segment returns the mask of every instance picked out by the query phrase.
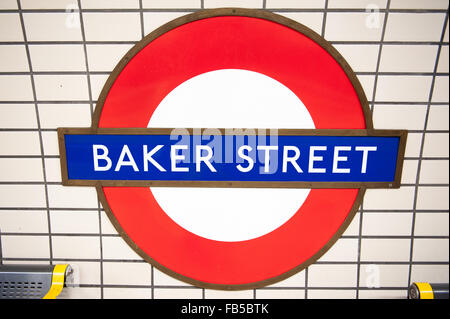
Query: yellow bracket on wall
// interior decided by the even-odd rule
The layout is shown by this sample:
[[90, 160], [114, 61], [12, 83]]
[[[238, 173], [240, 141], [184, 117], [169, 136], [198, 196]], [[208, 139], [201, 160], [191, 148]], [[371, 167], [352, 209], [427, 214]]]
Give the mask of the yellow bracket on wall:
[[64, 286], [66, 270], [68, 266], [68, 264], [57, 264], [59, 265], [55, 265], [52, 276], [52, 281], [51, 286], [48, 292], [43, 298], [44, 299], [55, 299], [61, 292]]

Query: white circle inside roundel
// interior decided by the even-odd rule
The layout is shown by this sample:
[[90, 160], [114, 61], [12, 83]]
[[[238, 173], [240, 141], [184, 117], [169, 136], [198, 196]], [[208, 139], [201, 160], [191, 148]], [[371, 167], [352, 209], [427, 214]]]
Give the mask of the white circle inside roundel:
[[[167, 95], [155, 111], [148, 123], [148, 127], [199, 128], [282, 128], [315, 129], [314, 123], [307, 109], [299, 98], [287, 87], [270, 77], [256, 72], [237, 69], [224, 69], [201, 74], [184, 82]], [[212, 188], [175, 188], [151, 187], [151, 190], [160, 206], [172, 220], [185, 229], [199, 236], [213, 240], [229, 242], [249, 240], [262, 236], [278, 228], [290, 219], [302, 205], [309, 193], [310, 189], [292, 189]]]

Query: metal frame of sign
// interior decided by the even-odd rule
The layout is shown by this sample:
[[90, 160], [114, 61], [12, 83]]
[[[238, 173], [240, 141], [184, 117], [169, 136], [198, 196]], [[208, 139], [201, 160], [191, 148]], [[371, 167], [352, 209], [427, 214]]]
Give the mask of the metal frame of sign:
[[[395, 179], [391, 182], [323, 182], [279, 181], [275, 182], [271, 181], [191, 181], [181, 180], [177, 181], [161, 180], [97, 180], [69, 179], [68, 175], [67, 164], [65, 140], [65, 135], [90, 135], [95, 134], [110, 135], [170, 135], [174, 129], [170, 128], [100, 128], [96, 129], [90, 128], [58, 128], [58, 138], [61, 158], [62, 184], [66, 186], [95, 186], [100, 184], [102, 186], [118, 186], [141, 187], [147, 186], [164, 187], [218, 187], [241, 188], [358, 188], [362, 187], [371, 188], [399, 188], [401, 181], [403, 159], [406, 145], [407, 131], [401, 130], [357, 130], [325, 129], [283, 129], [277, 130], [278, 136], [362, 136], [385, 137], [399, 137], [399, 145], [396, 164]], [[256, 132], [262, 129], [248, 129], [230, 134], [227, 129], [214, 129], [221, 132], [221, 136], [232, 135], [256, 135]], [[194, 135], [194, 129], [186, 129], [187, 132], [177, 134], [179, 135]], [[202, 131], [207, 129], [196, 129]]]

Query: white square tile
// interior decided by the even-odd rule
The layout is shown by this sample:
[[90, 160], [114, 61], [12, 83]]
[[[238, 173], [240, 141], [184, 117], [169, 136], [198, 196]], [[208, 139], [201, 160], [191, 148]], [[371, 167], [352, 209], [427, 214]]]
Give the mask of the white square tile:
[[413, 101], [418, 102], [427, 102], [430, 92], [432, 76], [379, 76], [377, 85], [376, 100], [379, 101], [388, 101], [386, 102], [394, 101], [409, 102]]
[[448, 75], [446, 76], [437, 76], [435, 80], [434, 90], [433, 91], [432, 102], [449, 102], [449, 77]]
[[2, 235], [2, 258], [49, 258], [49, 236], [12, 236]]
[[120, 287], [122, 288], [113, 287], [111, 288], [104, 288], [103, 291], [105, 300], [106, 299], [150, 299], [151, 297], [151, 292], [152, 294], [151, 288], [128, 288]]
[[449, 210], [449, 191], [448, 187], [419, 187], [417, 197], [417, 209], [430, 210]]
[[80, 27], [74, 25], [73, 18], [78, 19], [78, 14], [74, 17], [74, 13], [24, 13], [24, 21], [28, 41], [81, 41], [82, 39]]
[[387, 21], [385, 37], [385, 41], [439, 41], [441, 36], [445, 13], [390, 13]]
[[422, 162], [421, 167], [420, 178], [419, 182], [423, 184], [449, 184], [449, 161], [443, 160], [427, 160]]
[[0, 181], [19, 182], [43, 182], [42, 160], [37, 158], [0, 158]]
[[319, 34], [321, 34], [322, 28], [322, 24], [323, 14], [321, 13], [313, 13], [293, 12], [284, 12], [280, 13], [277, 13], [300, 23], [308, 27], [314, 31]]
[[15, 42], [16, 41], [23, 41], [23, 33], [20, 20], [20, 17], [18, 13], [0, 13], [0, 41], [4, 42], [11, 41]]
[[175, 9], [180, 8], [200, 8], [201, 6], [201, 0], [142, 0], [142, 4], [143, 8], [154, 8], [152, 9], [158, 8], [156, 9], [162, 8], [166, 9], [167, 8]]
[[47, 216], [46, 211], [35, 211], [27, 210], [23, 211], [19, 210], [9, 211], [5, 211], [1, 210], [0, 213], [0, 229], [3, 234], [8, 232], [15, 233], [44, 233], [48, 232]]
[[368, 9], [377, 8], [385, 8], [387, 0], [329, 0], [328, 3], [328, 8], [346, 8], [344, 9], [353, 8], [364, 8]]
[[2, 45], [2, 49], [0, 51], [0, 72], [28, 72], [29, 70], [28, 61], [26, 51], [24, 45]]
[[359, 293], [359, 299], [407, 299], [407, 291], [406, 289], [402, 290], [388, 290], [374, 289], [371, 289], [367, 290], [360, 290]]
[[410, 239], [370, 239], [364, 238], [361, 242], [361, 261], [378, 262], [390, 261], [393, 262], [400, 262], [409, 261], [410, 249]]
[[100, 240], [98, 236], [87, 237], [77, 236], [52, 236], [52, 250], [54, 258], [92, 259], [96, 259], [100, 258]]
[[127, 9], [138, 9], [139, 7], [139, 0], [81, 0], [81, 7], [84, 9], [122, 9], [120, 8]]
[[419, 157], [420, 153], [422, 138], [423, 134], [419, 133], [409, 133], [407, 137], [407, 141], [405, 153], [405, 157]]
[[112, 262], [105, 262], [103, 265], [103, 276], [104, 284], [119, 285], [151, 285], [151, 269], [150, 265], [146, 263], [142, 263]]
[[139, 260], [143, 259], [133, 251], [124, 240], [120, 237], [102, 237], [103, 251], [103, 259], [124, 259]]
[[101, 224], [102, 234], [118, 234], [114, 227], [107, 216], [105, 212], [102, 211], [101, 214]]
[[[69, 263], [72, 268], [74, 272], [75, 285], [84, 284], [100, 284], [100, 269], [101, 267], [100, 262], [86, 262], [74, 261], [70, 260]], [[63, 289], [63, 291], [68, 288], [67, 287]]]
[[38, 132], [0, 132], [0, 155], [41, 155], [40, 147], [39, 138]]
[[359, 233], [360, 214], [361, 213], [356, 213], [353, 219], [350, 224], [347, 228], [343, 234], [343, 236], [357, 236]]
[[92, 98], [95, 102], [97, 100], [108, 78], [108, 75], [91, 75], [90, 79], [91, 81], [91, 90]]
[[99, 233], [99, 219], [97, 211], [61, 211], [50, 211], [50, 220], [52, 233], [66, 233], [81, 234], [88, 233], [92, 234]]
[[[356, 282], [357, 274], [356, 275], [357, 265], [335, 265], [313, 264], [308, 269], [308, 287], [351, 287], [356, 286]], [[310, 292], [308, 290], [308, 298]]]
[[379, 47], [378, 49], [378, 45], [347, 45], [334, 45], [334, 46], [346, 60], [355, 72], [374, 72], [376, 69]]
[[367, 189], [364, 199], [364, 209], [413, 209], [414, 191], [414, 187], [402, 187], [398, 189]]
[[416, 213], [415, 226], [414, 236], [449, 236], [449, 213]]
[[360, 274], [360, 287], [372, 288], [387, 287], [407, 287], [408, 285], [409, 265], [398, 265], [367, 264], [361, 265]]
[[272, 285], [269, 286], [271, 287], [304, 287], [305, 285], [305, 271], [302, 271]]
[[382, 29], [379, 25], [383, 23], [384, 16], [383, 12], [376, 15], [378, 23], [373, 23], [371, 13], [351, 13], [331, 12], [327, 14], [325, 37], [328, 41], [356, 41], [360, 40], [369, 41], [380, 41]]
[[190, 286], [189, 284], [174, 278], [160, 271], [156, 268], [153, 269], [154, 281], [154, 285], [157, 286]]
[[35, 82], [37, 99], [43, 101], [60, 101], [83, 100], [89, 100], [88, 92], [87, 79], [86, 75], [35, 75]]
[[100, 288], [88, 287], [66, 287], [57, 298], [58, 299], [99, 299], [101, 296], [101, 292]]
[[33, 104], [0, 104], [0, 127], [5, 128], [37, 128], [37, 123], [35, 107]]
[[420, 130], [424, 129], [427, 108], [426, 105], [393, 105], [383, 104], [374, 106], [373, 117], [374, 126], [378, 129], [397, 129]]
[[75, 4], [78, 2], [75, 0], [39, 0], [40, 1], [32, 0], [20, 0], [22, 9], [66, 9], [68, 6], [71, 7], [71, 5]]
[[31, 83], [31, 77], [28, 75], [0, 75], [0, 101], [33, 101], [33, 93]]
[[42, 136], [44, 152], [45, 155], [59, 155], [59, 150], [57, 133], [55, 132], [48, 132], [44, 131], [43, 133], [42, 131]]
[[364, 214], [362, 230], [362, 235], [379, 236], [408, 236], [411, 234], [412, 218], [412, 213], [368, 213]]
[[423, 282], [440, 283], [444, 283], [449, 282], [449, 265], [424, 265], [416, 264], [412, 266], [411, 278], [411, 282]]
[[202, 297], [202, 290], [200, 289], [193, 289], [195, 288], [187, 289], [182, 289], [184, 288], [178, 289], [155, 288], [157, 289], [154, 289], [154, 298], [157, 299], [201, 299]]
[[405, 160], [403, 164], [402, 173], [401, 183], [407, 183], [411, 184], [416, 182], [417, 171], [418, 167], [418, 160]]
[[236, 7], [255, 8], [262, 8], [262, 0], [204, 0], [204, 7], [206, 8], [227, 7]]
[[0, 194], [3, 194], [0, 197], [0, 207], [32, 207], [41, 208], [46, 206], [45, 193], [44, 185], [0, 185]]
[[375, 76], [371, 75], [358, 75], [357, 77], [361, 84], [368, 100], [371, 101], [373, 96], [373, 92], [374, 86]]
[[147, 34], [151, 33], [153, 31], [163, 25], [175, 19], [184, 15], [186, 14], [183, 12], [145, 12], [143, 16], [144, 16], [144, 33]]
[[135, 41], [141, 39], [141, 25], [139, 13], [126, 13], [121, 12], [117, 13], [84, 13], [83, 15], [86, 37], [86, 41]]
[[253, 290], [230, 291], [226, 291], [216, 290], [205, 289], [205, 299], [249, 299], [253, 298]]
[[448, 133], [426, 133], [425, 136], [424, 148], [423, 152], [423, 156], [428, 157], [449, 157], [449, 137]]
[[432, 130], [449, 130], [449, 106], [447, 105], [431, 105], [429, 115], [427, 129]]
[[447, 9], [448, 5], [448, 1], [446, 0], [435, 0], [431, 1], [415, 0], [392, 0], [391, 3], [390, 8], [393, 9]]
[[0, 2], [0, 9], [17, 9], [17, 1], [15, 0], [4, 0]]
[[45, 166], [46, 178], [47, 182], [61, 182], [61, 174], [60, 159], [56, 158], [46, 158], [45, 161]]
[[354, 239], [340, 238], [318, 261], [357, 261], [358, 249], [358, 240]]
[[427, 239], [417, 238], [414, 240], [413, 253], [413, 261], [440, 262], [449, 262], [449, 239]]
[[33, 71], [86, 71], [84, 52], [82, 45], [29, 45]]
[[319, 289], [316, 289], [312, 290], [308, 290], [308, 299], [355, 299], [356, 297], [356, 290], [342, 290], [338, 289], [332, 290]]
[[256, 299], [304, 299], [305, 297], [305, 291], [300, 289], [278, 289], [274, 290], [270, 289], [260, 289], [256, 290]]
[[50, 128], [52, 129], [60, 127], [86, 127], [90, 126], [91, 122], [91, 113], [89, 104], [39, 104], [39, 113], [41, 128]]
[[300, 9], [313, 8], [317, 8], [321, 9], [325, 7], [325, 0], [266, 0], [266, 8], [293, 8]]
[[380, 63], [380, 72], [433, 72], [438, 49], [438, 45], [383, 45]]
[[441, 49], [438, 65], [437, 72], [449, 73], [449, 46], [442, 46]]
[[97, 194], [94, 187], [79, 187], [75, 186], [67, 187], [60, 185], [48, 185], [49, 206], [52, 208], [69, 208], [73, 207], [86, 208], [91, 208], [95, 209], [97, 206]]
[[89, 67], [90, 71], [104, 71], [111, 72], [120, 60], [128, 51], [132, 46], [127, 44], [125, 45], [107, 45], [103, 44], [101, 45], [87, 45], [87, 50]]

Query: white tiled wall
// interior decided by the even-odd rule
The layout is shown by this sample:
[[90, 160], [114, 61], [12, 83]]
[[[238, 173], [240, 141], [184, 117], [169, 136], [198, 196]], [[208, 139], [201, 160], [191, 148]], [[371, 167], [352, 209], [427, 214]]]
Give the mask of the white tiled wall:
[[[3, 264], [67, 262], [74, 266], [80, 275], [80, 286], [64, 290], [64, 298], [356, 298], [406, 298], [408, 285], [414, 281], [448, 282], [449, 204], [449, 86], [448, 0], [138, 0], [0, 0], [0, 259]], [[231, 6], [266, 9], [303, 23], [330, 41], [347, 60], [359, 77], [373, 110], [374, 127], [380, 129], [409, 129], [401, 189], [395, 190], [369, 190], [359, 211], [343, 236], [319, 261], [303, 271], [283, 281], [262, 289], [228, 292], [196, 288], [172, 278], [145, 263], [118, 235], [99, 204], [93, 188], [61, 187], [56, 127], [89, 126], [93, 107], [109, 73], [124, 54], [144, 35], [172, 19], [200, 9]], [[76, 11], [79, 2], [82, 8], [83, 29]]]

